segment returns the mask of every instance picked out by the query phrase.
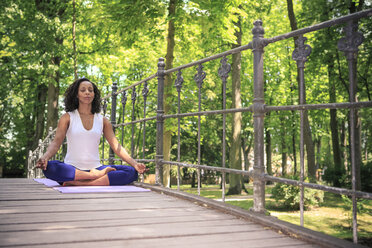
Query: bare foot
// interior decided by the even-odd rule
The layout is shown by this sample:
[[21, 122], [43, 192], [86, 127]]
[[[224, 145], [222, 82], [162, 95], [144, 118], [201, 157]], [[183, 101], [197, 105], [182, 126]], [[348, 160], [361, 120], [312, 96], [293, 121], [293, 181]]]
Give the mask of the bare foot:
[[93, 178], [99, 178], [105, 175], [109, 172], [111, 171], [115, 171], [116, 169], [111, 167], [107, 167], [102, 170], [100, 170], [94, 169], [90, 170], [90, 174], [92, 174]]
[[68, 181], [63, 183], [63, 186], [105, 186], [110, 185], [110, 183], [107, 175], [105, 175], [97, 179], [91, 180], [84, 180], [72, 181]]
[[67, 181], [62, 184], [62, 186], [81, 186], [90, 185], [91, 182], [95, 180], [79, 180], [77, 181]]
[[63, 187], [68, 186], [74, 186], [75, 185], [74, 182], [76, 181], [67, 181], [63, 183], [62, 186], [65, 186]]

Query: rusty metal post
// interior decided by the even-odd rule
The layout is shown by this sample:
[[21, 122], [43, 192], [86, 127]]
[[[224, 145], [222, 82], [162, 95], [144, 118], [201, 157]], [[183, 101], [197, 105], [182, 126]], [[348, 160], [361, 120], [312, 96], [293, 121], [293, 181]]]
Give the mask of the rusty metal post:
[[160, 174], [162, 164], [163, 156], [163, 139], [164, 117], [163, 119], [164, 112], [163, 101], [164, 93], [164, 89], [165, 65], [164, 58], [159, 58], [158, 63], [158, 70], [157, 74], [158, 82], [158, 93], [157, 106], [158, 104], [157, 113], [157, 122], [156, 145], [156, 156], [155, 160], [156, 166], [155, 170], [156, 176], [156, 182], [154, 182], [158, 185], [162, 185]]
[[[101, 148], [101, 163], [103, 163], [105, 154], [104, 150], [105, 144], [105, 139], [102, 135]], [[107, 104], [107, 100], [104, 100], [102, 105], [103, 111], [103, 116], [106, 116]]]
[[[352, 20], [348, 22], [344, 29], [345, 37], [340, 39], [338, 42], [338, 49], [344, 52], [348, 62], [349, 74], [349, 81], [350, 85], [349, 92], [349, 99], [350, 103], [356, 102], [357, 80], [356, 70], [357, 60], [358, 47], [363, 41], [363, 34], [357, 31], [358, 27], [358, 24]], [[350, 129], [351, 151], [352, 178], [352, 189], [353, 193], [352, 197], [353, 207], [352, 213], [353, 217], [353, 242], [356, 243], [358, 242], [357, 231], [357, 201], [355, 193], [357, 189], [356, 174], [356, 161], [356, 147], [355, 143], [357, 114], [357, 110], [351, 107], [350, 112]]]
[[[175, 86], [177, 90], [178, 94], [178, 100], [177, 109], [178, 109], [177, 113], [180, 114], [181, 112], [181, 106], [180, 108], [181, 102], [181, 93], [182, 85], [184, 80], [182, 76], [182, 72], [180, 69], [177, 74], [177, 77], [175, 81]], [[181, 129], [180, 122], [181, 121], [180, 117], [177, 118], [178, 122], [178, 126], [177, 141], [177, 162], [180, 162], [181, 154], [181, 144], [180, 146], [181, 141], [180, 137], [181, 133]], [[181, 174], [180, 170], [180, 166], [177, 166], [177, 189], [180, 190], [180, 186], [181, 180], [180, 178]]]
[[[206, 75], [207, 74], [203, 71], [203, 67], [204, 68], [202, 64], [199, 64], [197, 68], [197, 74], [194, 75], [194, 79], [198, 86], [198, 111], [201, 112], [201, 99], [202, 99], [201, 95], [201, 91], [204, 79], [205, 79]], [[198, 148], [197, 159], [198, 163], [196, 164], [200, 165], [201, 163], [201, 117], [199, 114], [198, 119]], [[197, 171], [198, 187], [198, 195], [200, 195], [201, 179], [201, 171], [198, 167]]]
[[131, 96], [132, 104], [132, 111], [131, 118], [132, 122], [131, 127], [132, 125], [131, 132], [131, 155], [133, 158], [135, 151], [134, 136], [135, 128], [135, 124], [133, 123], [135, 120], [135, 105], [137, 96], [136, 87], [133, 87], [132, 92], [132, 98]]
[[[305, 44], [307, 38], [301, 35], [295, 42], [296, 43], [296, 47], [292, 54], [292, 58], [297, 62], [297, 67], [299, 82], [299, 104], [306, 104], [305, 80], [304, 73], [305, 63], [312, 50], [310, 46]], [[304, 224], [304, 185], [303, 187], [305, 169], [304, 162], [304, 126], [305, 110], [300, 110], [300, 180], [301, 184], [300, 189], [300, 225], [303, 226]]]
[[[220, 62], [221, 64], [220, 69], [219, 67], [218, 73], [222, 80], [222, 87], [223, 105], [222, 109], [226, 111], [226, 88], [227, 80], [229, 73], [231, 70], [231, 66], [227, 61], [227, 57], [223, 57]], [[223, 116], [223, 120], [222, 127], [223, 125], [222, 142], [222, 167], [225, 168], [226, 166], [226, 113], [224, 113]], [[226, 177], [226, 173], [222, 172], [222, 201], [225, 202], [225, 195]]]
[[[122, 123], [125, 123], [125, 111], [127, 99], [127, 93], [128, 92], [124, 91], [123, 90], [121, 98], [122, 108]], [[121, 126], [121, 144], [124, 148], [124, 126]], [[122, 165], [122, 160], [121, 163]]]
[[[111, 123], [113, 126], [114, 134], [115, 132], [115, 127], [114, 127], [116, 124], [116, 111], [117, 99], [117, 95], [116, 93], [118, 88], [117, 86], [117, 82], [113, 82], [112, 87], [112, 96], [111, 113]], [[114, 164], [115, 153], [114, 152], [112, 148], [110, 146], [109, 153], [109, 164]]]
[[252, 30], [253, 35], [252, 50], [254, 57], [254, 98], [253, 103], [254, 135], [254, 164], [253, 169], [254, 173], [253, 184], [253, 194], [254, 200], [253, 211], [258, 212], [265, 212], [265, 182], [262, 176], [265, 170], [264, 163], [264, 93], [263, 70], [263, 56], [265, 44], [264, 39], [264, 31], [261, 20], [254, 21], [254, 27]]

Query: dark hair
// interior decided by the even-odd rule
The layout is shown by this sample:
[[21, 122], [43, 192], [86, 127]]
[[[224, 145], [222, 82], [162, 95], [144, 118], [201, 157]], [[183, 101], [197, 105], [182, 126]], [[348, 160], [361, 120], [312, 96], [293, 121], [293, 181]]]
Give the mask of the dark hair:
[[64, 95], [65, 97], [64, 101], [65, 105], [65, 112], [69, 112], [73, 111], [79, 107], [79, 101], [77, 97], [78, 95], [78, 90], [81, 83], [82, 82], [86, 81], [90, 82], [93, 86], [94, 92], [94, 98], [92, 104], [92, 108], [91, 110], [92, 114], [99, 113], [101, 109], [100, 100], [100, 92], [96, 85], [89, 80], [85, 78], [82, 78], [78, 79], [73, 83], [69, 86]]

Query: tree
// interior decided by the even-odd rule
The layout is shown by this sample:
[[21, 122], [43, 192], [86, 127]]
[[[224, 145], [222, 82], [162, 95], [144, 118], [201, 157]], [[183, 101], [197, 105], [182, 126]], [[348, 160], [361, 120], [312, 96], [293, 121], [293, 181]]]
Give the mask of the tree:
[[[312, 139], [311, 131], [307, 113], [307, 111], [304, 111], [304, 142], [306, 147], [307, 159], [308, 172], [309, 176], [310, 177], [314, 179], [316, 176], [315, 153], [314, 150], [314, 145]], [[292, 0], [287, 0], [288, 16], [288, 17], [290, 21], [292, 31], [297, 30], [297, 23], [295, 15], [293, 9], [293, 4]], [[297, 76], [298, 84], [299, 85], [300, 83], [299, 78]], [[295, 42], [295, 47], [297, 47], [296, 43]], [[306, 99], [306, 97], [303, 98]]]
[[[175, 44], [175, 21], [176, 11], [179, 4], [177, 0], [170, 0], [168, 7], [168, 21], [167, 48], [165, 64], [165, 69], [167, 70], [173, 67], [174, 54]], [[164, 85], [164, 96], [163, 100], [164, 104], [164, 114], [169, 114], [172, 105], [171, 101], [172, 93], [172, 74], [167, 74], [165, 78]], [[169, 126], [170, 122], [166, 122], [163, 137], [163, 149], [164, 160], [170, 160], [171, 148], [171, 140], [172, 132]], [[163, 186], [170, 187], [170, 165], [163, 165]]]
[[[233, 114], [231, 125], [232, 127], [231, 138], [230, 161], [230, 168], [241, 170], [242, 168], [241, 141], [242, 112], [238, 112]], [[231, 108], [241, 108], [241, 80], [240, 76], [241, 72], [241, 52], [232, 55], [232, 104]], [[230, 185], [229, 190], [226, 194], [240, 194], [242, 189], [242, 183], [241, 175], [234, 174], [230, 174]], [[238, 14], [236, 14], [238, 20], [234, 23], [236, 26], [235, 35], [236, 39], [236, 43], [232, 45], [232, 48], [238, 47], [242, 45], [242, 34], [241, 19], [242, 17]], [[239, 9], [243, 8], [239, 4]]]

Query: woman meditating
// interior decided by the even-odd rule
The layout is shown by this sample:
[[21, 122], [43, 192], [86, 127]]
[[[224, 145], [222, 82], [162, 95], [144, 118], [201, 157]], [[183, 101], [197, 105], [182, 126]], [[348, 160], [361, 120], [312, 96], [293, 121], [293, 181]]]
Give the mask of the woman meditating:
[[[126, 151], [120, 144], [115, 136], [111, 123], [104, 117], [100, 113], [100, 93], [96, 85], [85, 78], [77, 80], [67, 89], [64, 100], [66, 113], [59, 119], [55, 137], [45, 153], [37, 162], [37, 167], [42, 169], [46, 177], [56, 181], [65, 186], [74, 185], [78, 186], [95, 185], [126, 185], [138, 179], [138, 173], [143, 173], [148, 170], [145, 165], [141, 163], [137, 163]], [[102, 133], [115, 153], [123, 160], [132, 166], [114, 165], [101, 165], [99, 158], [99, 144]], [[59, 161], [47, 161], [56, 154], [65, 138], [67, 136], [67, 153], [63, 162]]]

